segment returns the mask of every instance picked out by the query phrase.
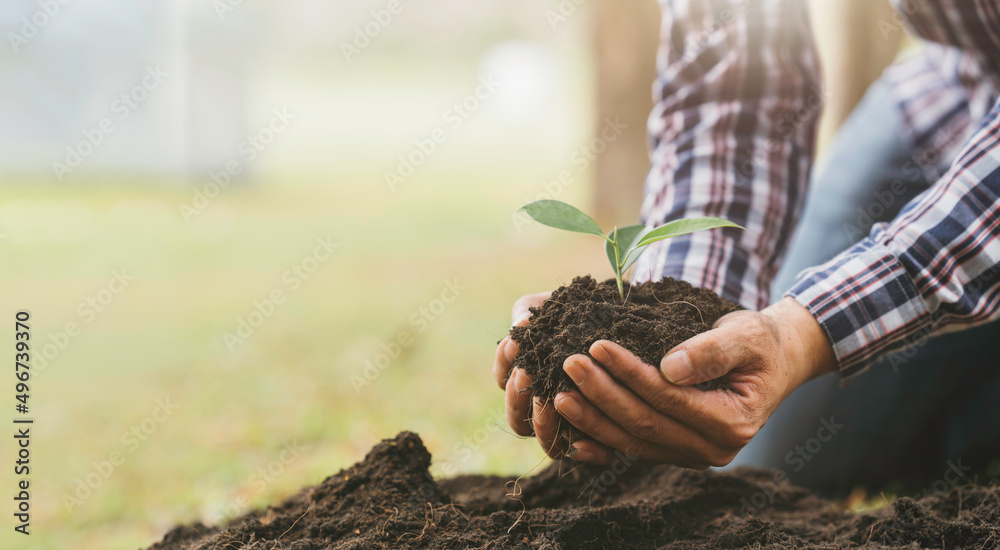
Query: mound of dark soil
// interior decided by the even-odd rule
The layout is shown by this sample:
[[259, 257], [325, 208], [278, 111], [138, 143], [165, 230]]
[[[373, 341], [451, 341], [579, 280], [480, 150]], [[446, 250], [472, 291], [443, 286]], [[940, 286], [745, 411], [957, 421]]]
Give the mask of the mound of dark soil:
[[463, 549], [468, 548], [562, 550], [590, 549], [791, 548], [995, 548], [1000, 542], [1000, 488], [964, 487], [916, 500], [904, 498], [881, 510], [863, 515], [850, 514], [800, 488], [775, 482], [771, 472], [749, 468], [725, 473], [691, 471], [668, 466], [642, 468], [622, 461], [609, 467], [571, 467], [568, 462], [556, 463], [539, 474], [516, 483], [512, 478], [468, 475], [435, 483], [427, 471], [431, 458], [418, 436], [407, 432], [377, 445], [363, 461], [275, 506], [239, 519], [222, 528], [197, 525], [175, 528], [149, 550], [178, 550]]
[[[589, 347], [598, 340], [610, 340], [633, 352], [647, 364], [657, 366], [668, 351], [690, 338], [709, 329], [719, 318], [740, 308], [735, 304], [720, 297], [711, 290], [694, 287], [686, 282], [668, 278], [634, 286], [626, 284], [626, 302], [622, 302], [614, 279], [599, 283], [589, 276], [574, 278], [571, 284], [557, 289], [541, 307], [531, 309], [532, 316], [528, 325], [512, 328], [510, 336], [520, 347], [514, 362], [514, 368], [523, 368], [533, 379], [532, 394], [548, 401], [559, 392], [576, 388], [563, 369], [563, 364], [570, 355], [588, 354]], [[567, 423], [561, 423], [560, 433], [568, 442], [577, 439], [576, 431]], [[724, 380], [701, 385], [702, 390], [725, 390]]]

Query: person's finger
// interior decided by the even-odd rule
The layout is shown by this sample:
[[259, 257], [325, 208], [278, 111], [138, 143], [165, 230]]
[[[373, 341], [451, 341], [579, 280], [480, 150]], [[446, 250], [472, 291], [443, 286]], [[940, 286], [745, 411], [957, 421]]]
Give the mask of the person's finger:
[[666, 381], [653, 366], [647, 364], [617, 344], [609, 341], [597, 341], [589, 350], [594, 359], [613, 377], [634, 392], [654, 409], [678, 421], [708, 442], [708, 447], [699, 447], [703, 458], [710, 463], [724, 462], [726, 457], [737, 451], [753, 437], [755, 431], [746, 426], [734, 429], [732, 421], [740, 411], [733, 411], [733, 401], [726, 392], [706, 391], [690, 386], [676, 386]]
[[567, 457], [577, 461], [603, 465], [610, 464], [615, 458], [614, 451], [595, 441], [587, 439], [583, 439], [573, 442], [566, 454]]
[[[578, 461], [601, 465], [612, 465], [618, 468], [627, 468], [635, 466], [649, 467], [658, 463], [632, 456], [628, 456], [620, 451], [611, 449], [595, 441], [587, 439], [583, 439], [574, 442], [566, 456]], [[699, 463], [684, 466], [690, 468], [702, 470], [710, 466], [706, 463]]]
[[527, 295], [520, 297], [514, 304], [512, 310], [512, 326], [523, 326], [527, 324], [531, 315], [530, 310], [531, 307], [538, 307], [547, 299], [551, 296], [551, 292], [546, 292]]
[[501, 390], [505, 388], [513, 362], [518, 350], [518, 345], [510, 336], [506, 336], [498, 345], [495, 356], [493, 367], [493, 374]]
[[567, 420], [579, 429], [597, 441], [611, 448], [619, 450], [629, 456], [634, 456], [659, 463], [670, 463], [694, 468], [696, 463], [685, 456], [634, 437], [606, 416], [590, 403], [577, 391], [558, 393], [554, 400], [556, 410]]
[[533, 397], [532, 420], [535, 435], [546, 454], [551, 458], [558, 458], [563, 457], [566, 446], [565, 441], [557, 437], [559, 420], [550, 402], [543, 402], [539, 397]]
[[739, 312], [719, 321], [716, 328], [693, 337], [672, 349], [660, 362], [660, 371], [664, 378], [673, 384], [680, 386], [690, 386], [722, 377], [733, 369], [751, 362], [756, 356], [749, 343], [766, 340], [759, 338], [753, 333], [765, 329], [757, 323], [749, 323], [734, 322], [742, 313], [744, 317], [752, 312]]
[[617, 380], [623, 383], [645, 399], [658, 393], [667, 383], [656, 367], [647, 364], [640, 358], [617, 343], [607, 340], [598, 340], [591, 345], [588, 351], [593, 359]]
[[649, 365], [618, 344], [605, 340], [601, 340], [594, 343], [589, 350], [592, 357], [616, 380], [623, 384], [656, 410], [689, 426], [704, 416], [703, 411], [694, 410], [689, 402], [691, 393], [687, 390], [700, 391], [694, 388], [679, 387], [667, 382], [655, 367]]
[[[588, 401], [632, 436], [696, 460], [709, 456], [715, 452], [712, 444], [698, 431], [684, 424], [682, 416], [673, 418], [656, 409], [646, 400], [632, 391], [629, 384], [636, 379], [630, 377], [625, 386], [618, 383], [609, 372], [597, 365], [586, 355], [572, 355], [565, 361], [564, 370], [576, 384], [578, 388]], [[641, 381], [652, 377], [651, 385], [668, 386], [656, 373], [655, 369], [634, 358], [639, 365], [637, 369], [619, 369], [624, 372], [645, 371], [645, 375], [636, 376]], [[600, 352], [602, 347], [595, 344], [590, 350]], [[647, 393], [646, 387], [637, 386]], [[688, 413], [681, 407], [678, 412]], [[619, 358], [618, 363], [624, 362]]]
[[511, 428], [516, 434], [526, 437], [531, 436], [533, 432], [530, 420], [531, 416], [531, 396], [530, 385], [532, 381], [530, 377], [524, 373], [522, 369], [514, 369], [506, 385], [506, 418]]
[[[498, 345], [495, 355], [493, 370], [494, 376], [500, 388], [505, 390], [514, 360], [519, 350], [518, 344], [508, 335]], [[529, 308], [539, 306], [550, 296], [552, 292], [546, 292], [523, 296], [515, 302], [512, 312], [512, 326], [522, 326], [528, 323], [530, 316]]]

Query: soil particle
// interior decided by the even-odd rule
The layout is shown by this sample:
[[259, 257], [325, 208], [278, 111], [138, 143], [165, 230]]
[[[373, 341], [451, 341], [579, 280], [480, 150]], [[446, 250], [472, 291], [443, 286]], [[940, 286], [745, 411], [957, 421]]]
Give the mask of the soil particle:
[[418, 436], [406, 431], [377, 445], [362, 461], [268, 509], [235, 520], [221, 528], [198, 525], [175, 528], [149, 550], [231, 550], [462, 549], [466, 548], [564, 550], [588, 549], [799, 548], [995, 548], [1000, 542], [1000, 488], [968, 486], [914, 500], [905, 497], [882, 509], [862, 515], [853, 514], [802, 489], [786, 484], [774, 484], [774, 473], [754, 468], [721, 472], [687, 470], [670, 466], [641, 467], [624, 463], [608, 467], [572, 465], [569, 461], [555, 462], [537, 475], [515, 481], [513, 477], [467, 475], [436, 482], [427, 473], [431, 458]]

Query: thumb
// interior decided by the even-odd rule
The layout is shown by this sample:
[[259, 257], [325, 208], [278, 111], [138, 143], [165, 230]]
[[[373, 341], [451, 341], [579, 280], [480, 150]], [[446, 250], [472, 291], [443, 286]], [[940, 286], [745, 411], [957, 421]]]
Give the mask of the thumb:
[[676, 385], [687, 386], [698, 384], [722, 377], [732, 370], [751, 360], [751, 353], [743, 335], [739, 329], [741, 323], [723, 323], [716, 328], [696, 336], [675, 347], [661, 360], [660, 371], [666, 380]]
[[527, 325], [531, 315], [530, 308], [542, 306], [540, 305], [551, 296], [551, 292], [546, 292], [528, 295], [523, 296], [516, 301], [512, 309], [512, 326], [522, 326]]

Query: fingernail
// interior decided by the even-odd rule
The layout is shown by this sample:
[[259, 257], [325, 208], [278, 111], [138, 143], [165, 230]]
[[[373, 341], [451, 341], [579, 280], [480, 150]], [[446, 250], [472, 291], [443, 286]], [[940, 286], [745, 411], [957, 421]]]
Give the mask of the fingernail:
[[590, 348], [590, 355], [601, 364], [604, 364], [605, 362], [609, 362], [610, 355], [604, 346], [599, 342], [595, 342]]
[[568, 361], [564, 366], [564, 370], [577, 386], [581, 386], [584, 382], [586, 378], [586, 373], [585, 368], [579, 361]]
[[514, 389], [518, 392], [523, 391], [529, 384], [527, 376], [523, 373], [522, 369], [515, 369]]
[[535, 396], [537, 397], [533, 397], [533, 403], [536, 410], [536, 411], [540, 411], [544, 410], [545, 405], [545, 401], [541, 399], [542, 398]]
[[505, 343], [503, 351], [504, 356], [509, 362], [513, 362], [515, 358], [518, 351], [518, 345], [512, 338], [508, 337]]
[[660, 367], [661, 373], [669, 382], [676, 384], [691, 376], [693, 372], [693, 365], [689, 356], [685, 350], [680, 350], [669, 354], [662, 359]]
[[595, 460], [595, 455], [589, 451], [581, 448], [574, 444], [566, 454], [566, 456], [582, 462], [591, 462]]
[[566, 418], [572, 420], [578, 418], [582, 412], [582, 408], [575, 398], [567, 396], [555, 402], [556, 409]]

